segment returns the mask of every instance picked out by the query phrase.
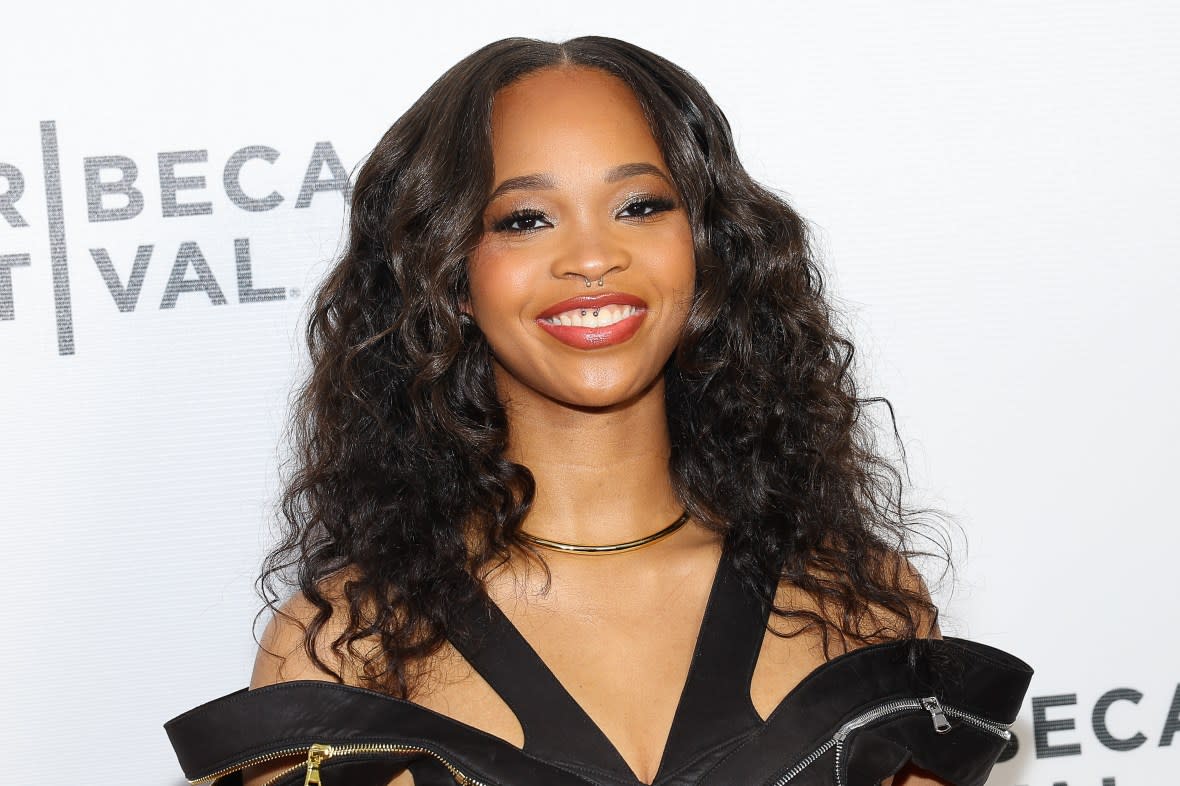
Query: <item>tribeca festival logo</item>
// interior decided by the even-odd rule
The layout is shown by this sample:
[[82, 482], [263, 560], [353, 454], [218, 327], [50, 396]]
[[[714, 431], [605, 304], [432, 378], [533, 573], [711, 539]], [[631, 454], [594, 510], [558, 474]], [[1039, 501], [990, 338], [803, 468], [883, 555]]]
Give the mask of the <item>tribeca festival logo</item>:
[[[1116, 734], [1108, 720], [1111, 708], [1122, 701], [1137, 706], [1144, 697], [1143, 693], [1133, 688], [1113, 688], [1101, 694], [1088, 713], [1089, 726], [1097, 743], [1108, 750], [1125, 753], [1152, 747], [1169, 748], [1180, 731], [1180, 683], [1175, 688], [1169, 707], [1163, 718], [1137, 717], [1136, 728], [1128, 734], [1126, 729]], [[1031, 697], [1034, 752], [1036, 761], [1084, 755], [1083, 741], [1088, 748], [1093, 742], [1081, 740], [1078, 715], [1086, 715], [1085, 709], [1078, 707], [1078, 693]], [[1094, 772], [1093, 779], [1082, 782], [1056, 779], [1049, 783], [1020, 781], [1020, 786], [1122, 786], [1114, 774]], [[1013, 732], [1012, 742], [999, 760], [1006, 761], [1015, 757], [1020, 748], [1020, 741]]]
[[[75, 351], [69, 260], [80, 256], [76, 250], [67, 248], [61, 164], [55, 120], [39, 123], [58, 353], [71, 356]], [[145, 202], [136, 161], [120, 154], [82, 158], [88, 223], [129, 221], [144, 212]], [[205, 174], [190, 174], [193, 166], [208, 164], [207, 150], [185, 150], [157, 153], [162, 215], [165, 219], [213, 214], [213, 203], [199, 199], [206, 186]], [[225, 305], [228, 300], [197, 241], [180, 242], [159, 306], [160, 310], [174, 308], [181, 293], [203, 292], [212, 305]], [[121, 279], [106, 248], [89, 248], [89, 254], [120, 313], [135, 311], [149, 265], [156, 254], [154, 243], [139, 243], [127, 281]], [[277, 190], [261, 197], [247, 195], [240, 182], [243, 166], [254, 159], [273, 164], [281, 153], [263, 144], [241, 147], [228, 158], [222, 169], [222, 183], [227, 197], [239, 209], [254, 213], [271, 211], [286, 199]], [[330, 142], [317, 142], [313, 148], [295, 203], [296, 210], [310, 207], [315, 194], [326, 191], [338, 191], [348, 200], [348, 175]], [[299, 293], [282, 287], [256, 287], [253, 277], [249, 237], [233, 238], [238, 303], [284, 300]], [[20, 167], [0, 160], [0, 220], [11, 229], [31, 229], [21, 210], [26, 178]], [[34, 257], [26, 250], [0, 249], [0, 322], [15, 320], [20, 288], [14, 282], [14, 268], [31, 267]], [[189, 174], [177, 173], [177, 167], [188, 167]], [[18, 243], [23, 237], [18, 231], [13, 237]]]

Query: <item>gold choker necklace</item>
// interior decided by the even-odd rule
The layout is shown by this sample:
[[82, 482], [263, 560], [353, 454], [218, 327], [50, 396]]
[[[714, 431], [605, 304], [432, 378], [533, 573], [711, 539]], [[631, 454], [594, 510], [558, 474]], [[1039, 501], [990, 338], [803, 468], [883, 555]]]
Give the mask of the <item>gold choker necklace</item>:
[[565, 553], [589, 555], [610, 554], [632, 551], [652, 544], [672, 534], [682, 528], [690, 516], [686, 510], [672, 524], [653, 534], [639, 539], [623, 543], [599, 545], [581, 545], [560, 542], [537, 537], [524, 532], [519, 533], [524, 540], [537, 546]]

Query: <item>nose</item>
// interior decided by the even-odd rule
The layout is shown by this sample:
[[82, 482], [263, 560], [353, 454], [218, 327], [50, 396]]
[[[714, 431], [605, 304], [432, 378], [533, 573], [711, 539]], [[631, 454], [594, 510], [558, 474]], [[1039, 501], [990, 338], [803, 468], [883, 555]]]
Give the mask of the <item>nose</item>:
[[551, 271], [556, 278], [583, 279], [588, 282], [600, 280], [609, 273], [625, 270], [631, 265], [631, 253], [625, 242], [608, 229], [596, 226], [569, 227], [568, 223], [565, 241], [554, 256]]

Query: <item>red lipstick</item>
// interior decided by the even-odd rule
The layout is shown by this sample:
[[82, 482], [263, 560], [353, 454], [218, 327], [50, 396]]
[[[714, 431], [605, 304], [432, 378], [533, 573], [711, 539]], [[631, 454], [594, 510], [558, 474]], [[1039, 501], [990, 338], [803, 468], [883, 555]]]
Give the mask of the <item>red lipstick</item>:
[[[536, 324], [559, 341], [572, 347], [580, 349], [592, 349], [615, 345], [627, 341], [639, 328], [648, 311], [646, 302], [635, 296], [623, 293], [603, 293], [592, 295], [573, 297], [548, 307], [536, 317]], [[602, 308], [610, 305], [634, 306], [638, 311], [615, 323], [599, 327], [583, 327], [554, 324], [545, 320], [565, 312], [578, 309], [585, 310]]]

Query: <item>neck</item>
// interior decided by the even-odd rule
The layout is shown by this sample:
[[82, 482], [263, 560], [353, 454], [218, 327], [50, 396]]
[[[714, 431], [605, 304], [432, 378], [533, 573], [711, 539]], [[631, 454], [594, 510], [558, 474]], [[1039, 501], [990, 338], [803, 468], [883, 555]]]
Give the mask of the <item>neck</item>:
[[522, 527], [527, 533], [550, 540], [590, 545], [627, 542], [655, 533], [673, 522], [684, 510], [674, 494], [669, 471], [670, 442], [667, 426], [662, 379], [630, 401], [599, 409], [578, 408], [535, 396], [505, 396], [509, 422], [509, 442], [506, 457], [529, 468], [535, 478], [535, 498]]

